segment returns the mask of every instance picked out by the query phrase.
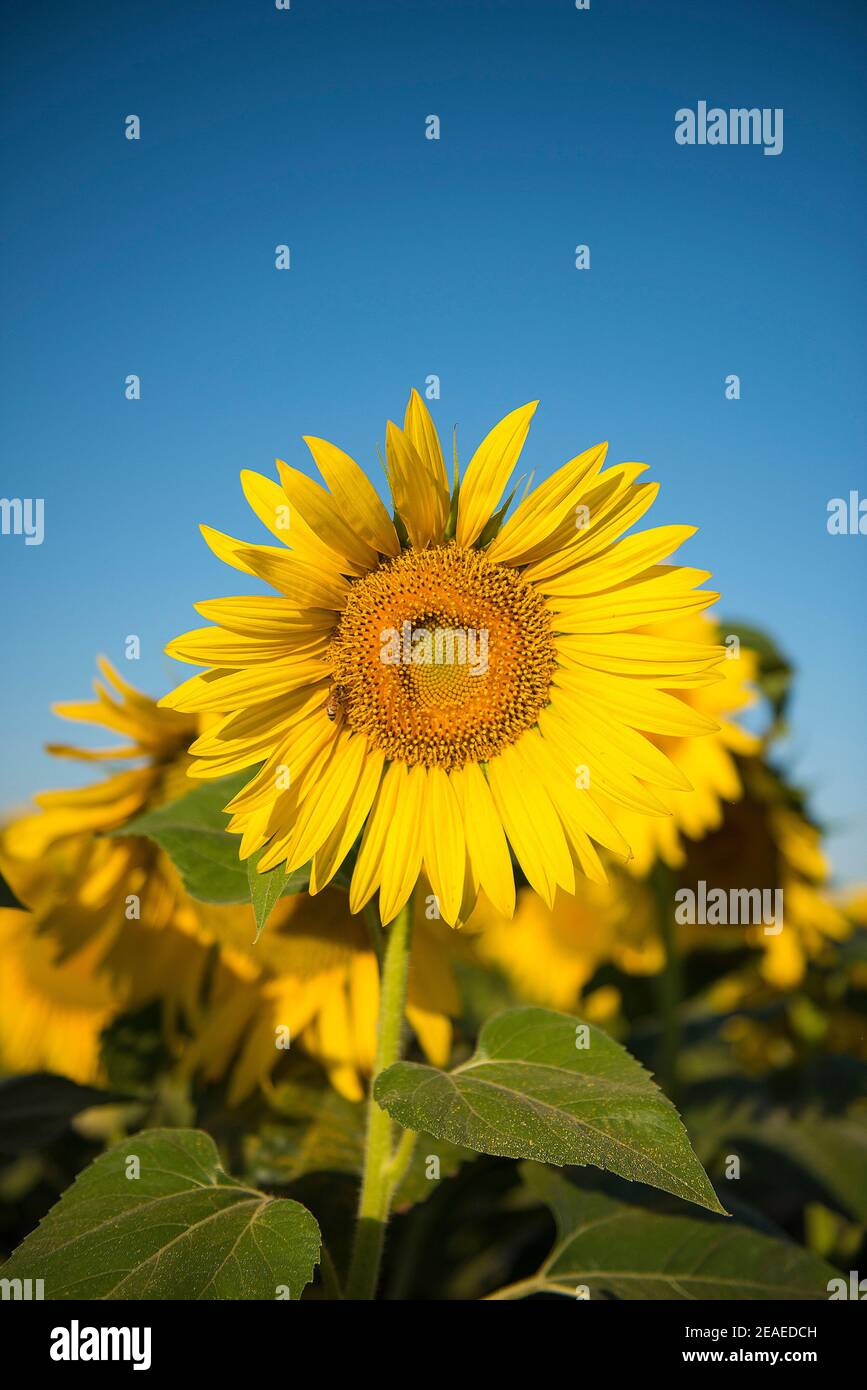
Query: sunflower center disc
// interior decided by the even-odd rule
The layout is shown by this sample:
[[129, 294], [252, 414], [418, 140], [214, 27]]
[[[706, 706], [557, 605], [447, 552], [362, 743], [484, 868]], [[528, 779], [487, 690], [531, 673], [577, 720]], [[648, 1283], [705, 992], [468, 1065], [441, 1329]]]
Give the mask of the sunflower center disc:
[[390, 759], [454, 769], [470, 761], [487, 761], [536, 722], [539, 711], [546, 705], [555, 656], [550, 617], [539, 595], [513, 570], [490, 562], [481, 552], [450, 545], [427, 550], [409, 550], [353, 584], [332, 645], [334, 679], [342, 688], [342, 703], [349, 728], [366, 734]]

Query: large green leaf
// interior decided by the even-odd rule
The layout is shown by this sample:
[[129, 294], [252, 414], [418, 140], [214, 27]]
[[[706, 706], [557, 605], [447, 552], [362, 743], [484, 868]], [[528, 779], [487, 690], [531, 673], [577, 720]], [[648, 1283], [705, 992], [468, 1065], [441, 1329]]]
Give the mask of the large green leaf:
[[65, 1132], [73, 1118], [81, 1112], [92, 1107], [129, 1100], [129, 1096], [80, 1085], [65, 1077], [47, 1073], [35, 1073], [0, 1079], [0, 1153], [17, 1155], [23, 1152], [43, 1148]]
[[319, 1229], [313, 1216], [297, 1202], [273, 1198], [239, 1183], [223, 1171], [215, 1145], [207, 1134], [194, 1130], [149, 1130], [121, 1141], [86, 1169], [1, 1269], [3, 1279], [43, 1279], [46, 1299], [250, 1299], [298, 1298], [312, 1276], [320, 1251]]
[[[255, 1134], [248, 1135], [245, 1145], [246, 1169], [252, 1181], [270, 1186], [287, 1186], [312, 1173], [343, 1173], [360, 1177], [363, 1168], [366, 1109], [365, 1103], [350, 1101], [330, 1088], [288, 1081], [280, 1085], [269, 1095], [269, 1104], [274, 1112]], [[418, 1137], [410, 1165], [396, 1192], [395, 1204], [399, 1208], [424, 1201], [439, 1187], [438, 1181], [427, 1175], [437, 1167], [439, 1180], [454, 1175], [462, 1163], [477, 1156], [469, 1150], [425, 1134]], [[437, 1165], [429, 1164], [431, 1157], [438, 1160]]]
[[552, 1209], [557, 1229], [556, 1244], [536, 1274], [491, 1296], [496, 1299], [521, 1298], [543, 1293], [637, 1300], [783, 1300], [828, 1299], [827, 1283], [838, 1273], [818, 1257], [797, 1246], [729, 1220], [680, 1208], [649, 1193], [643, 1200], [614, 1180], [577, 1174], [572, 1181], [537, 1164], [523, 1164], [521, 1177], [532, 1195]]
[[[421, 1130], [484, 1153], [515, 1158], [531, 1158], [556, 1164], [594, 1165], [662, 1189], [715, 1211], [723, 1210], [690, 1144], [677, 1112], [639, 1063], [605, 1033], [570, 1016], [528, 1006], [505, 1012], [483, 1026], [475, 1056], [448, 1074], [426, 1065], [398, 1062], [377, 1077], [374, 1093], [377, 1102], [407, 1129]], [[578, 1029], [586, 1030], [589, 1046], [577, 1047]]]

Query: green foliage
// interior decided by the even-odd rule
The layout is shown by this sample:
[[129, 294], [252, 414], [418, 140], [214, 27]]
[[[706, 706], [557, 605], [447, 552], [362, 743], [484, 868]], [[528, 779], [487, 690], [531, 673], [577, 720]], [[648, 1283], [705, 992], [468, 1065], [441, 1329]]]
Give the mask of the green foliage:
[[[274, 1114], [246, 1140], [246, 1170], [253, 1181], [269, 1186], [286, 1186], [314, 1173], [345, 1173], [359, 1178], [363, 1169], [366, 1105], [348, 1100], [330, 1088], [303, 1083], [281, 1084], [269, 1097]], [[440, 1179], [453, 1175], [463, 1163], [476, 1157], [472, 1151], [426, 1134], [418, 1136], [411, 1163], [396, 1192], [396, 1205], [401, 1208], [424, 1201], [437, 1189], [438, 1183], [426, 1176], [427, 1158], [434, 1155], [439, 1161]]]
[[849, 1058], [828, 1059], [817, 1071], [798, 1074], [797, 1094], [787, 1099], [784, 1094], [787, 1077], [777, 1078], [774, 1084], [729, 1075], [698, 1088], [701, 1099], [690, 1102], [687, 1114], [700, 1139], [700, 1152], [708, 1163], [727, 1152], [741, 1155], [746, 1166], [772, 1185], [785, 1171], [788, 1183], [805, 1198], [819, 1194], [842, 1214], [867, 1224], [867, 1111], [863, 1105], [867, 1089], [867, 1066]]
[[[34, 1232], [25, 1239], [2, 1269], [3, 1279], [43, 1279], [47, 1299], [273, 1299], [283, 1296], [297, 1299], [311, 1279], [321, 1251], [319, 1230], [314, 1217], [297, 1202], [273, 1198], [239, 1183], [223, 1171], [213, 1139], [198, 1130], [147, 1130], [115, 1145], [84, 1170]], [[139, 1176], [131, 1176], [133, 1158], [137, 1159]]]
[[238, 857], [238, 838], [227, 834], [224, 807], [248, 780], [245, 774], [236, 774], [231, 777], [203, 783], [175, 801], [144, 813], [113, 832], [114, 836], [140, 835], [154, 840], [172, 860], [188, 892], [202, 901], [225, 903], [246, 902], [250, 897], [246, 869]]
[[557, 1294], [575, 1298], [580, 1287], [589, 1298], [648, 1299], [802, 1300], [827, 1298], [827, 1283], [837, 1272], [819, 1258], [794, 1245], [733, 1221], [680, 1208], [652, 1194], [642, 1196], [612, 1180], [581, 1175], [569, 1180], [538, 1164], [522, 1164], [521, 1177], [530, 1195], [550, 1208], [555, 1218], [557, 1237], [552, 1251], [533, 1277], [493, 1294], [493, 1298], [518, 1298], [540, 1293]]
[[239, 858], [239, 837], [227, 832], [225, 806], [249, 780], [251, 773], [245, 772], [202, 784], [179, 799], [150, 811], [127, 823], [115, 836], [142, 835], [155, 841], [172, 860], [188, 893], [202, 901], [220, 903], [252, 902], [259, 934], [279, 897], [304, 891], [310, 881], [307, 869], [286, 876], [282, 866], [266, 874], [257, 874], [254, 861], [242, 862]]
[[262, 873], [258, 872], [258, 861], [264, 850], [247, 859], [245, 866], [247, 875], [249, 896], [253, 907], [256, 924], [256, 940], [258, 940], [276, 903], [283, 894], [302, 891], [307, 887], [309, 880], [309, 873], [305, 872], [288, 875], [284, 864], [280, 864], [268, 871]]
[[[449, 1073], [411, 1062], [399, 1062], [378, 1076], [373, 1096], [403, 1127], [420, 1130], [483, 1153], [514, 1158], [531, 1158], [556, 1164], [595, 1165], [629, 1179], [660, 1188], [716, 1212], [724, 1212], [692, 1148], [676, 1110], [637, 1061], [606, 1034], [567, 1015], [537, 1008], [515, 1008], [491, 1020], [483, 1027], [474, 1057]], [[578, 1028], [587, 1029], [588, 1047], [578, 1047]]]

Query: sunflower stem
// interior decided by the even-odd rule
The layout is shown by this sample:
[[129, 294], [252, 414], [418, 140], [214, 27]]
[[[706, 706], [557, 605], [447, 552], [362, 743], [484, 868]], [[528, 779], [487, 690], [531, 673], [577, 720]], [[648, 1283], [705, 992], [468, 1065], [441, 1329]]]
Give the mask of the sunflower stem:
[[387, 1168], [386, 1176], [389, 1187], [390, 1200], [392, 1200], [411, 1163], [418, 1134], [409, 1130], [404, 1130], [395, 1148]]
[[369, 1097], [362, 1183], [346, 1297], [355, 1300], [369, 1300], [375, 1297], [390, 1205], [395, 1185], [394, 1176], [396, 1161], [404, 1157], [408, 1141], [401, 1140], [396, 1154], [392, 1153], [392, 1120], [374, 1101], [373, 1091], [378, 1075], [399, 1059], [403, 1033], [411, 942], [412, 902], [411, 898], [386, 931], [381, 971], [380, 1005], [377, 1049]]

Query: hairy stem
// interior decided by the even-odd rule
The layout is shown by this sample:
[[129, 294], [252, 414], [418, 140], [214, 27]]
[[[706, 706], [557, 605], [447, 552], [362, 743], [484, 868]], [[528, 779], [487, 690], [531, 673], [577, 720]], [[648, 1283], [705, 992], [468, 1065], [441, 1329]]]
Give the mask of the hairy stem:
[[399, 1059], [403, 1032], [412, 929], [412, 903], [411, 899], [386, 931], [381, 970], [380, 1006], [377, 1049], [369, 1098], [362, 1184], [350, 1269], [346, 1287], [346, 1298], [369, 1301], [375, 1296], [389, 1211], [395, 1183], [395, 1171], [410, 1145], [402, 1140], [395, 1155], [392, 1151], [392, 1122], [387, 1113], [378, 1106], [373, 1097], [373, 1088], [379, 1074]]

